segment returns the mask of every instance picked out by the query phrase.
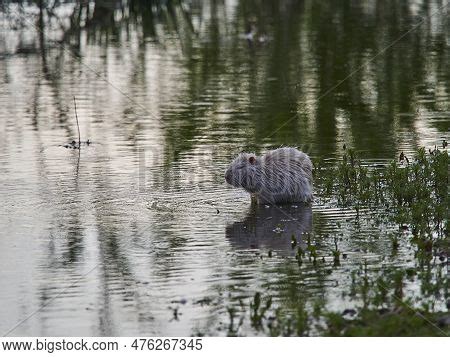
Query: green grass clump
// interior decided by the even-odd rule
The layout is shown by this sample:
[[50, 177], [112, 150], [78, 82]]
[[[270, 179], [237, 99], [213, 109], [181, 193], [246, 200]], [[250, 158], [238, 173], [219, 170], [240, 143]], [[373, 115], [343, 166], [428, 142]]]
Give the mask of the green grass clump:
[[[402, 161], [395, 160], [385, 167], [381, 168], [371, 168], [363, 165], [352, 149], [346, 149], [341, 160], [336, 167], [322, 168], [317, 173], [319, 195], [330, 198], [339, 206], [355, 209], [359, 218], [360, 209], [370, 209], [385, 223], [398, 225], [401, 229], [409, 231], [414, 237], [413, 241], [422, 252], [432, 251], [436, 243], [440, 245], [446, 245], [440, 241], [447, 238], [449, 232], [448, 213], [449, 200], [448, 191], [448, 175], [449, 169], [448, 152], [437, 149], [427, 151], [421, 147], [411, 161], [402, 154]], [[397, 248], [395, 240], [392, 244]]]
[[400, 337], [413, 336], [432, 336], [441, 337], [450, 335], [450, 328], [447, 326], [440, 326], [440, 314], [423, 312], [406, 308], [402, 308], [394, 311], [376, 310], [364, 310], [360, 312], [358, 317], [353, 320], [349, 320], [337, 313], [329, 313], [326, 318], [327, 322], [327, 326], [323, 333], [324, 336], [374, 336], [387, 337], [396, 336]]
[[[258, 291], [247, 305], [241, 301], [240, 317], [235, 312], [236, 310], [228, 309], [230, 317], [229, 330], [229, 336], [246, 335], [237, 333], [244, 325], [255, 334], [273, 336], [400, 336], [450, 336], [450, 314], [439, 311], [442, 307], [433, 306], [438, 301], [443, 301], [442, 297], [447, 294], [446, 278], [443, 269], [431, 270], [419, 272], [411, 268], [400, 268], [390, 267], [369, 273], [367, 264], [363, 264], [358, 270], [352, 272], [352, 286], [347, 296], [348, 300], [354, 304], [353, 308], [338, 312], [327, 310], [325, 299], [311, 296], [299, 296], [295, 306], [275, 305], [271, 296], [265, 296]], [[409, 281], [420, 285], [421, 293], [421, 301], [416, 301], [405, 295], [405, 287]], [[238, 329], [233, 327], [238, 317]]]

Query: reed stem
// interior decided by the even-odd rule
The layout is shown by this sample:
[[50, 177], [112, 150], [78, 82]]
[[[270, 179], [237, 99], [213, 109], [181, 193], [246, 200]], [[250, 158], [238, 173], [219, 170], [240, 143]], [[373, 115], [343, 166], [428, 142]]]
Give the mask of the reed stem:
[[77, 113], [76, 102], [75, 96], [73, 97], [74, 101], [75, 114], [77, 126], [78, 132], [78, 142], [79, 146], [78, 147], [80, 151], [81, 147], [81, 140], [79, 124]]

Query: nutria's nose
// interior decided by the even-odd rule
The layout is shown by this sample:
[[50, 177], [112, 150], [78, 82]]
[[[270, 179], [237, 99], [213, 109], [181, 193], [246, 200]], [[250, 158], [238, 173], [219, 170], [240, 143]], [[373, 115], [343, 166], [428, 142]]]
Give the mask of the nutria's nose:
[[225, 173], [225, 179], [228, 184], [231, 184], [232, 174], [231, 170], [229, 168]]

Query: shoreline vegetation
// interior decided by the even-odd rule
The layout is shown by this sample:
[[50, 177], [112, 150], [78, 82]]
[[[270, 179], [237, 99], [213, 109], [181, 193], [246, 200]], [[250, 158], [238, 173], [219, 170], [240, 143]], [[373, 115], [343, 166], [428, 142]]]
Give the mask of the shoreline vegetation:
[[[336, 166], [330, 167], [316, 162], [316, 188], [319, 197], [326, 199], [341, 208], [355, 210], [354, 223], [361, 228], [376, 216], [375, 221], [388, 236], [391, 253], [394, 257], [399, 249], [412, 249], [411, 262], [394, 266], [369, 267], [366, 261], [350, 273], [351, 283], [349, 291], [341, 295], [354, 307], [337, 312], [326, 308], [326, 299], [312, 296], [296, 296], [289, 308], [279, 305], [270, 295], [258, 291], [248, 303], [239, 299], [239, 305], [227, 307], [228, 323], [218, 328], [230, 336], [243, 336], [242, 329], [244, 325], [256, 335], [285, 336], [450, 336], [450, 316], [448, 312], [450, 301], [447, 280], [447, 261], [449, 252], [448, 189], [448, 154], [444, 146], [442, 150], [436, 148], [432, 150], [419, 149], [414, 158], [407, 158], [403, 155], [383, 168], [371, 169], [362, 165], [353, 149], [346, 149], [341, 161]], [[323, 269], [329, 274], [347, 256], [338, 250], [339, 239], [335, 238], [336, 249], [331, 252], [324, 252], [316, 249], [314, 237], [308, 236], [306, 249], [292, 243], [292, 249], [297, 251], [295, 257], [299, 265], [308, 264], [311, 269]], [[420, 285], [420, 294], [416, 294], [408, 288], [412, 283]], [[266, 259], [273, 259], [270, 251]], [[329, 264], [329, 257], [333, 257], [333, 264]], [[292, 237], [292, 242], [296, 242], [299, 237]]]

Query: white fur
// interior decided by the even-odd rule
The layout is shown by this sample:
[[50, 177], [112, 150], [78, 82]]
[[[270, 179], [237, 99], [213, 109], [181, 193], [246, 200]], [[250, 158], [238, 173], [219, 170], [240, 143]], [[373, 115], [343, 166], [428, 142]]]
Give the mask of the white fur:
[[311, 202], [313, 198], [312, 189], [312, 164], [308, 155], [292, 147], [286, 147], [269, 151], [265, 154], [259, 157], [252, 153], [241, 153], [230, 165], [225, 174], [226, 181], [236, 187], [241, 187], [254, 196], [258, 203], [280, 203]]

